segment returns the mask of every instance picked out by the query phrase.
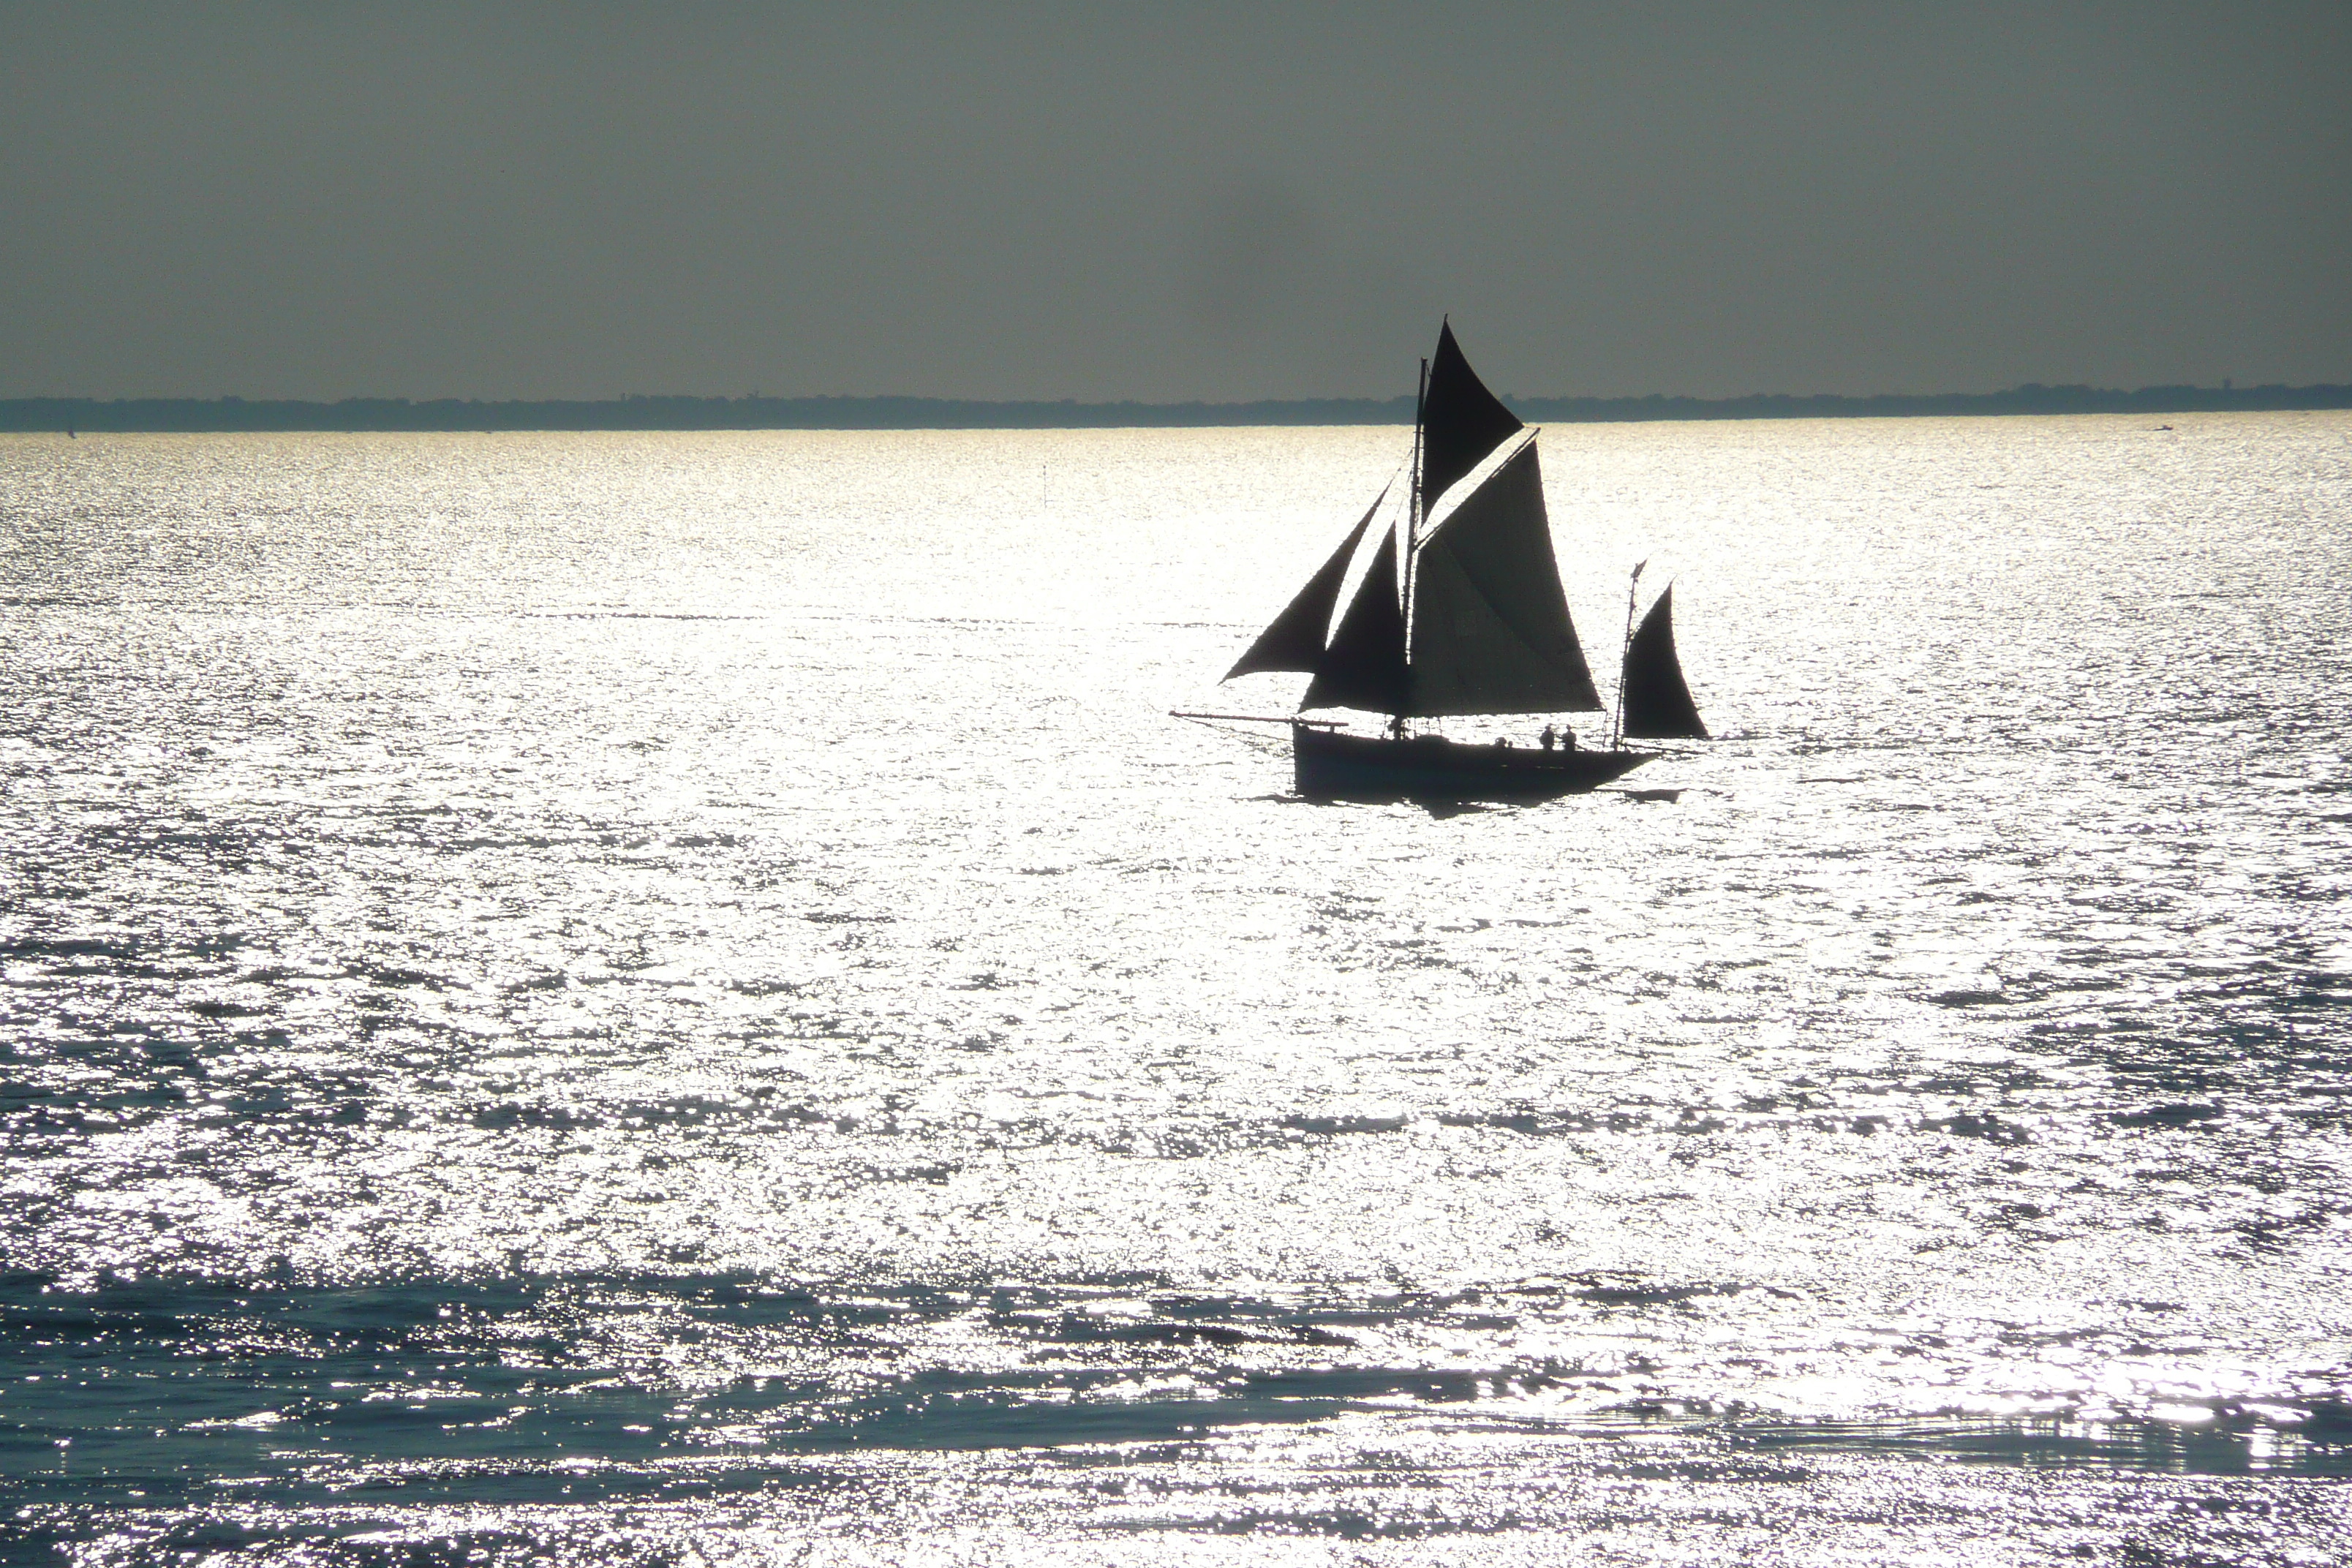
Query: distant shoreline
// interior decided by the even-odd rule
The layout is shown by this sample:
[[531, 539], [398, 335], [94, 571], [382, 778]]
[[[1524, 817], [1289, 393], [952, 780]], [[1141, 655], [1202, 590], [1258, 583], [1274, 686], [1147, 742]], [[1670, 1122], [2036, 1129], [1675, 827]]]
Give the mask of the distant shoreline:
[[[1411, 424], [1412, 399], [1303, 399], [1228, 403], [992, 401], [889, 396], [723, 397], [634, 395], [604, 400], [347, 399], [332, 403], [295, 400], [0, 398], [0, 433], [393, 432], [793, 429], [1012, 429]], [[1678, 396], [1507, 398], [1512, 408], [1531, 423], [2093, 414], [2150, 414], [2352, 409], [2352, 385], [2153, 386], [2132, 390], [2029, 384], [1996, 393], [1854, 395], [1762, 395], [1713, 399]]]

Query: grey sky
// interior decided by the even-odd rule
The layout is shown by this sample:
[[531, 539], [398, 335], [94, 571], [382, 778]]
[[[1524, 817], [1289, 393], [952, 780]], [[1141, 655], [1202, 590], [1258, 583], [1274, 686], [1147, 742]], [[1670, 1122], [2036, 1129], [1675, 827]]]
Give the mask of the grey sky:
[[545, 6], [0, 4], [0, 395], [600, 396], [631, 391], [1171, 399], [1401, 394], [1444, 310], [1496, 388], [1528, 395], [1981, 390], [2024, 382], [2352, 382], [2352, 5], [1818, 5]]

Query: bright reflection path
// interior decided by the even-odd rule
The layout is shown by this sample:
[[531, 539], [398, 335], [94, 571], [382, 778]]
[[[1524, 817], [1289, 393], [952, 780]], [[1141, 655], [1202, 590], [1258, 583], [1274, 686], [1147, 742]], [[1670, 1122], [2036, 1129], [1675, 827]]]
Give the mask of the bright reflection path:
[[1685, 666], [1720, 742], [1628, 781], [1681, 793], [1453, 815], [1293, 802], [1280, 737], [1170, 721], [1168, 707], [1276, 708], [1284, 682], [1211, 683], [1388, 477], [1404, 439], [1393, 430], [0, 439], [0, 1537], [100, 1563], [222, 1562], [1523, 1563], [2330, 1562], [2352, 1530], [2352, 416], [1563, 426], [1544, 438], [1570, 602], [1601, 667], [1633, 559], [1675, 574]]

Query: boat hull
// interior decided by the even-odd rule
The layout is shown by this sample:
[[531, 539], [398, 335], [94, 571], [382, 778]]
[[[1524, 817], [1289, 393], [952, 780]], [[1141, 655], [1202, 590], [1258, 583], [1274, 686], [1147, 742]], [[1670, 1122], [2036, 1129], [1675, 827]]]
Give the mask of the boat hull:
[[1626, 751], [1563, 751], [1464, 745], [1435, 737], [1392, 739], [1362, 736], [1293, 724], [1295, 788], [1307, 798], [1370, 801], [1419, 800], [1496, 802], [1543, 800], [1589, 790], [1623, 775], [1658, 753]]

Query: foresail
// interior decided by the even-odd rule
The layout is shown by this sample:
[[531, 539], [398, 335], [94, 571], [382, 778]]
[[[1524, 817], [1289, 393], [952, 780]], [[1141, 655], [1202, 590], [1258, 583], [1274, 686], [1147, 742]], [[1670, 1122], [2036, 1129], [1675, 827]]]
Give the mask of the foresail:
[[1594, 710], [1601, 705], [1565, 603], [1550, 538], [1535, 447], [1529, 442], [1490, 474], [1423, 543], [1415, 562], [1409, 681], [1402, 713], [1423, 716]]
[[1228, 680], [1248, 673], [1273, 671], [1314, 672], [1320, 667], [1335, 604], [1360, 541], [1389, 494], [1386, 488], [1337, 550], [1223, 679]]
[[1623, 667], [1623, 734], [1629, 738], [1706, 740], [1711, 738], [1696, 710], [1680, 666], [1672, 626], [1671, 586], [1667, 587], [1642, 620], [1628, 645]]
[[1431, 363], [1422, 413], [1423, 440], [1420, 499], [1424, 518], [1437, 499], [1524, 426], [1484, 384], [1468, 364], [1447, 323], [1443, 325], [1435, 355]]
[[1341, 707], [1391, 713], [1399, 711], [1405, 687], [1404, 628], [1396, 562], [1396, 534], [1393, 526], [1381, 539], [1376, 557], [1324, 653], [1301, 703], [1300, 710]]

